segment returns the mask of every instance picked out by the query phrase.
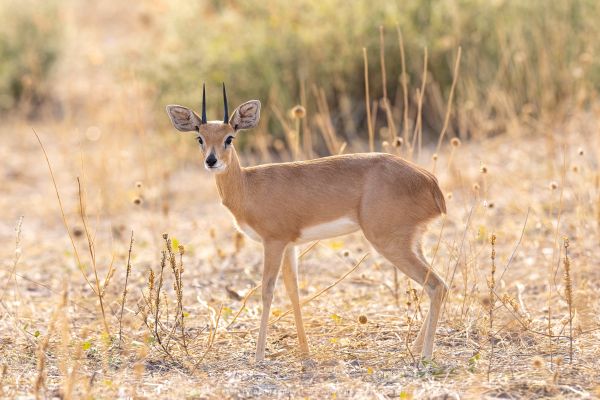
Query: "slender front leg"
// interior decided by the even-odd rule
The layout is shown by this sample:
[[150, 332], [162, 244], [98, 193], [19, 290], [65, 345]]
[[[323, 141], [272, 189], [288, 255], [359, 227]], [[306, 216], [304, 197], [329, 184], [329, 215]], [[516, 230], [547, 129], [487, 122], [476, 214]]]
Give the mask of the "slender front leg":
[[288, 243], [276, 241], [266, 241], [263, 243], [264, 251], [264, 262], [262, 282], [262, 301], [263, 305], [260, 329], [257, 343], [256, 360], [258, 362], [263, 360], [265, 355], [266, 337], [271, 305], [273, 297], [274, 286], [281, 266], [283, 254]]
[[292, 245], [287, 247], [285, 252], [282, 269], [284, 283], [293, 308], [294, 315], [300, 349], [302, 354], [307, 355], [309, 351], [308, 347], [308, 343], [303, 324], [298, 289], [297, 274], [297, 262], [296, 247]]

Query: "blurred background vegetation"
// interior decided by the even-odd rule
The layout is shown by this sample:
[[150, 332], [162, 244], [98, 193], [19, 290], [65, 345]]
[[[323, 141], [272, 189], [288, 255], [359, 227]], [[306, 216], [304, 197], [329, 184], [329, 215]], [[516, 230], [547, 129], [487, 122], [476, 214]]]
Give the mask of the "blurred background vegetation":
[[19, 106], [38, 107], [51, 99], [50, 85], [52, 68], [59, 58], [62, 41], [62, 28], [60, 24], [56, 23], [59, 9], [56, 2], [52, 1], [26, 4], [23, 8], [20, 1], [7, 0], [0, 3], [0, 58], [0, 112], [10, 112]]
[[[518, 125], [524, 133], [536, 133], [576, 110], [587, 109], [595, 99], [600, 82], [599, 33], [600, 3], [594, 0], [530, 1], [492, 0], [375, 0], [365, 1], [319, 0], [209, 1], [159, 0], [135, 3], [112, 0], [91, 3], [81, 0], [5, 0], [0, 3], [0, 113], [9, 118], [44, 118], [102, 124], [121, 114], [121, 123], [135, 114], [137, 129], [162, 130], [169, 123], [163, 112], [165, 104], [178, 103], [198, 108], [202, 82], [207, 82], [209, 117], [217, 120], [221, 114], [220, 82], [227, 82], [232, 107], [252, 97], [263, 101], [263, 129], [271, 137], [285, 137], [286, 111], [300, 103], [307, 108], [306, 130], [321, 131], [326, 124], [344, 139], [367, 139], [363, 47], [367, 48], [371, 99], [376, 110], [383, 94], [380, 49], [380, 25], [383, 33], [388, 96], [397, 130], [402, 130], [404, 106], [399, 31], [403, 38], [408, 84], [408, 130], [415, 126], [425, 47], [428, 53], [427, 78], [423, 100], [423, 138], [435, 139], [443, 124], [457, 51], [462, 46], [459, 78], [451, 116], [449, 134], [465, 138], [503, 133]], [[374, 112], [376, 133], [388, 125], [384, 111]], [[323, 139], [313, 145], [318, 152], [325, 147]]]

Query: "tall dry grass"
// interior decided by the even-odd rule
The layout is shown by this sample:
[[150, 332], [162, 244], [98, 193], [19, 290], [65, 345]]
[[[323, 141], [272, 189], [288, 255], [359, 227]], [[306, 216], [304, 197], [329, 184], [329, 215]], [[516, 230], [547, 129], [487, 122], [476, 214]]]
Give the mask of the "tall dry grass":
[[[594, 2], [537, 3], [491, 2], [388, 4], [379, 8], [362, 2], [351, 8], [330, 0], [312, 14], [303, 12], [312, 2], [231, 3], [230, 8], [211, 3], [154, 3], [130, 5], [124, 18], [115, 18], [116, 3], [87, 4], [66, 1], [65, 59], [55, 65], [55, 92], [65, 110], [61, 118], [33, 122], [15, 118], [0, 129], [9, 146], [2, 147], [2, 238], [11, 248], [2, 247], [0, 341], [3, 357], [0, 389], [3, 396], [31, 395], [73, 397], [161, 396], [236, 397], [404, 397], [467, 396], [593, 397], [599, 378], [594, 368], [598, 350], [598, 274], [594, 257], [600, 223], [598, 172], [598, 106], [594, 103], [595, 61], [589, 58], [596, 45], [585, 32], [594, 32]], [[259, 96], [265, 105], [261, 129], [245, 134], [244, 163], [305, 158], [372, 148], [400, 154], [436, 172], [447, 197], [449, 214], [433, 226], [425, 239], [428, 259], [451, 286], [438, 334], [435, 360], [421, 367], [408, 346], [426, 311], [426, 297], [375, 253], [365, 257], [369, 244], [358, 235], [311, 244], [301, 254], [300, 286], [313, 357], [308, 363], [297, 356], [293, 325], [283, 290], [278, 291], [271, 321], [270, 362], [261, 369], [248, 362], [252, 355], [259, 302], [260, 253], [257, 245], [239, 238], [216, 199], [213, 183], [200, 172], [198, 152], [189, 137], [168, 131], [162, 105], [168, 101], [197, 105], [199, 77], [210, 82], [226, 80], [237, 102]], [[41, 138], [53, 172], [50, 177], [42, 153], [28, 127], [33, 124]], [[494, 245], [494, 284], [490, 286], [490, 233], [499, 235]], [[220, 103], [216, 89], [209, 96], [210, 113], [215, 114]], [[568, 256], [559, 237], [569, 236]], [[135, 247], [128, 232], [136, 231]], [[77, 176], [86, 184], [78, 189]]]

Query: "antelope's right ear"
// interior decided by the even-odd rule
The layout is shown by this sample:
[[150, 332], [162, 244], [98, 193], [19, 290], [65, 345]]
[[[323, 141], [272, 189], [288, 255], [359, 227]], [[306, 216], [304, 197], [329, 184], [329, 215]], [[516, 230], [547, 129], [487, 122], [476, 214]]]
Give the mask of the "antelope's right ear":
[[261, 104], [259, 100], [250, 100], [240, 105], [234, 112], [229, 121], [229, 123], [234, 129], [236, 131], [243, 129], [249, 129], [253, 128], [257, 126], [260, 118], [260, 112]]
[[188, 108], [178, 105], [168, 105], [166, 108], [167, 113], [172, 123], [176, 129], [183, 132], [192, 131], [198, 131], [201, 121], [197, 114]]

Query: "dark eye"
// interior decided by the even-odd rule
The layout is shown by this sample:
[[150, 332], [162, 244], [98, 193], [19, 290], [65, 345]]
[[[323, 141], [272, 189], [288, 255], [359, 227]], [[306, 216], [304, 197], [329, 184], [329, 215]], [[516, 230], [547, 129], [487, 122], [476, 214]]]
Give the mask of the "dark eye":
[[197, 139], [200, 145], [203, 145], [203, 141], [202, 137], [198, 136]]
[[225, 141], [225, 146], [227, 146], [231, 145], [232, 142], [234, 138], [233, 136], [229, 136]]

